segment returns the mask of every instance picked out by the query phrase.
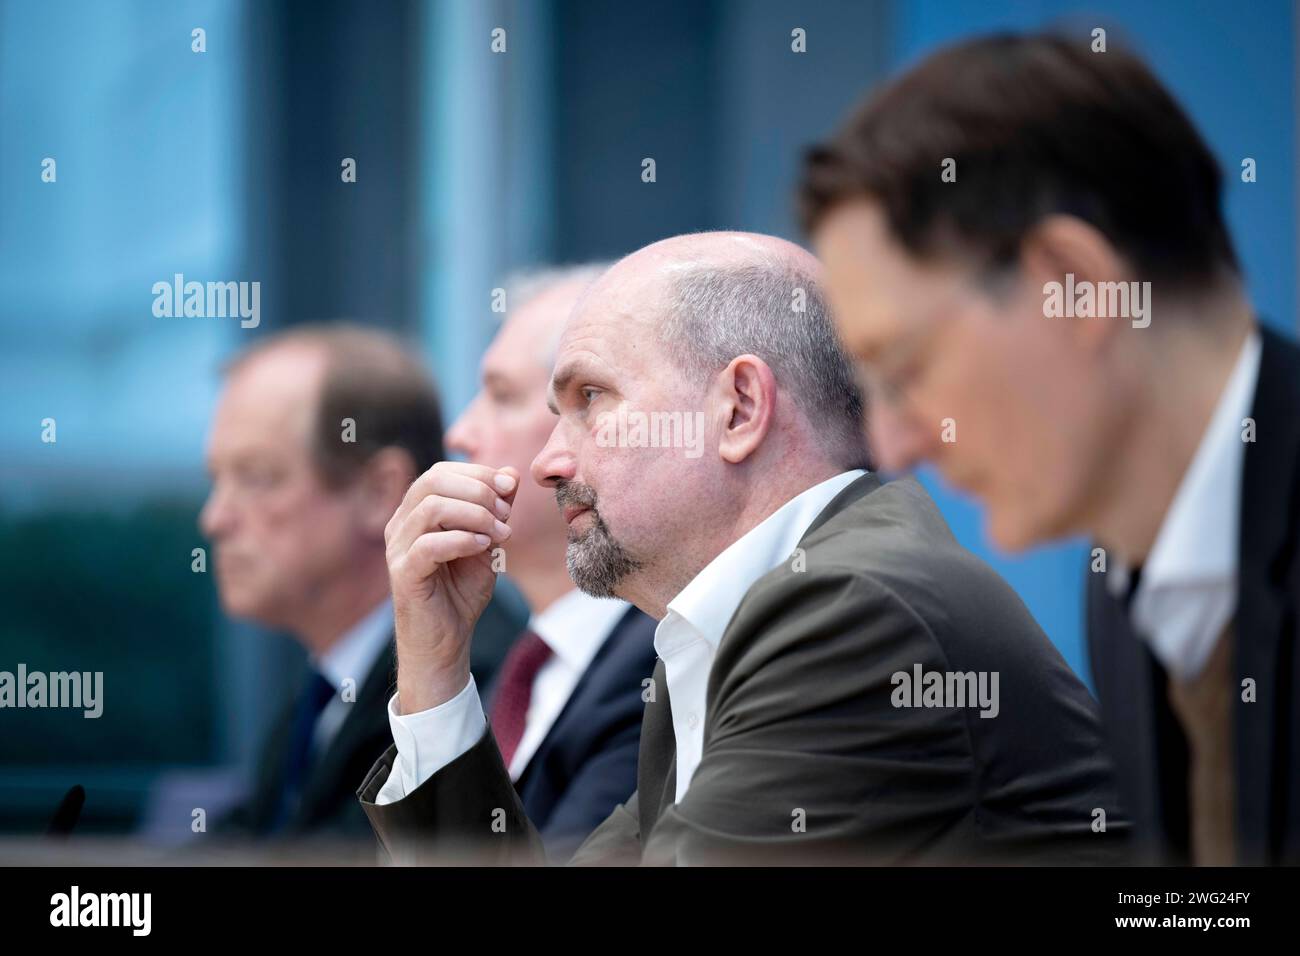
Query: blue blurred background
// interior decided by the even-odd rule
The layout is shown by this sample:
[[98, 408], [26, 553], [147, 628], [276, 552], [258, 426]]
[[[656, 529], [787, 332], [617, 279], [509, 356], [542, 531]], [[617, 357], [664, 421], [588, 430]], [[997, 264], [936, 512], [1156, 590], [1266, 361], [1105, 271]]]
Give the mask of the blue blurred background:
[[[1142, 51], [1188, 109], [1225, 167], [1229, 218], [1256, 305], [1271, 324], [1296, 327], [1297, 13], [1288, 0], [1093, 2], [979, 0], [554, 2], [273, 2], [269, 0], [2, 0], [0, 21], [0, 669], [104, 670], [106, 712], [96, 721], [68, 711], [0, 710], [0, 831], [39, 831], [64, 790], [80, 781], [89, 793], [83, 828], [123, 832], [140, 824], [160, 773], [234, 782], [250, 761], [298, 652], [290, 641], [221, 619], [209, 575], [191, 572], [191, 549], [205, 545], [194, 524], [206, 487], [201, 454], [222, 358], [260, 334], [306, 320], [345, 318], [387, 327], [418, 342], [441, 383], [450, 420], [474, 392], [478, 359], [495, 326], [489, 291], [515, 266], [615, 257], [671, 233], [732, 227], [796, 237], [791, 195], [802, 147], [826, 134], [869, 86], [942, 43], [994, 29], [1062, 26], [1085, 38], [1098, 25]], [[1086, 549], [1078, 542], [1012, 558], [988, 553], [978, 509], [925, 476], [960, 538], [1011, 580], [1071, 664], [1086, 677], [1079, 604]], [[243, 330], [235, 319], [155, 318], [151, 286], [180, 272], [190, 279], [260, 281], [261, 326]], [[1240, 182], [1242, 158], [1257, 160], [1258, 182]], [[793, 28], [807, 30], [807, 54], [790, 52]], [[642, 158], [656, 159], [657, 183], [640, 182]], [[357, 183], [340, 182], [343, 158], [357, 160]], [[491, 30], [506, 29], [506, 54], [490, 52]], [[45, 418], [57, 421], [57, 443], [40, 440]], [[41, 181], [44, 158], [56, 159], [57, 181]], [[193, 29], [206, 31], [206, 53], [191, 51]]]

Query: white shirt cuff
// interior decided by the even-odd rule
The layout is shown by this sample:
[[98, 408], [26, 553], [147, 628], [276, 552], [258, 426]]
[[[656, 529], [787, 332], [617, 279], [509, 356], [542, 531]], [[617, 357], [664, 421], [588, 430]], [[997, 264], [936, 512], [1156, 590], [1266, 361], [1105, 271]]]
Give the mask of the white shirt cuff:
[[397, 750], [397, 758], [392, 771], [375, 798], [376, 805], [386, 805], [403, 799], [441, 769], [469, 750], [479, 742], [487, 725], [473, 676], [458, 695], [438, 706], [409, 715], [401, 715], [398, 708], [398, 694], [394, 694], [388, 705], [389, 724]]

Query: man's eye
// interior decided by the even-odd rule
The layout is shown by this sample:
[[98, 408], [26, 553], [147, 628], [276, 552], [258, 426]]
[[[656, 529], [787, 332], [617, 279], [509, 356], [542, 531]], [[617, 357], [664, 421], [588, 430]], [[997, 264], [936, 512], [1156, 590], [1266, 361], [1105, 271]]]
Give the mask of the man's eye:
[[239, 473], [239, 478], [245, 486], [256, 488], [267, 488], [276, 484], [280, 476], [278, 470], [269, 468], [260, 467], [242, 469]]
[[583, 387], [580, 391], [580, 393], [586, 403], [587, 404], [591, 404], [600, 393], [599, 389], [592, 387]]
[[921, 379], [924, 370], [920, 361], [912, 360], [901, 369], [894, 377], [895, 387], [901, 390], [914, 385]]

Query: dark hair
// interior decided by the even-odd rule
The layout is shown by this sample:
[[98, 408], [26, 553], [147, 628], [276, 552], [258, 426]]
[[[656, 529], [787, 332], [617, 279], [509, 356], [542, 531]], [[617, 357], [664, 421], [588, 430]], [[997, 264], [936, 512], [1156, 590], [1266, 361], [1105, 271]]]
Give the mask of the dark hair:
[[[811, 233], [833, 207], [849, 199], [868, 196], [881, 204], [894, 237], [915, 256], [966, 255], [993, 272], [1016, 264], [1023, 239], [1039, 220], [1053, 213], [1071, 214], [1097, 227], [1145, 279], [1158, 280], [1168, 289], [1189, 290], [1213, 286], [1224, 272], [1237, 273], [1237, 260], [1220, 209], [1221, 175], [1215, 159], [1175, 100], [1136, 56], [1119, 48], [1094, 54], [1086, 41], [1041, 34], [990, 36], [940, 50], [869, 97], [830, 141], [807, 151], [799, 194], [799, 212], [805, 229]], [[956, 181], [941, 180], [942, 163], [955, 159]]]
[[[302, 324], [262, 338], [231, 360], [223, 369], [227, 374], [254, 358], [275, 348], [298, 345], [322, 349], [327, 359], [315, 417], [312, 448], [321, 480], [335, 489], [353, 480], [360, 468], [380, 450], [390, 447], [402, 448], [411, 456], [416, 477], [444, 457], [440, 405], [433, 379], [400, 340], [385, 332], [344, 323]], [[355, 441], [342, 441], [342, 421], [347, 417], [355, 421]]]

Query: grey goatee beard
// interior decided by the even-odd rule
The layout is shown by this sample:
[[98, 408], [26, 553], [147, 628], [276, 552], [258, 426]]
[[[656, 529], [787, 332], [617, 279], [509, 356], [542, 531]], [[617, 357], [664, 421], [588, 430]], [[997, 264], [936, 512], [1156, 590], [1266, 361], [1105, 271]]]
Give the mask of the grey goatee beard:
[[590, 509], [594, 520], [591, 528], [579, 533], [570, 528], [566, 553], [566, 565], [571, 578], [579, 589], [591, 596], [599, 598], [616, 597], [615, 589], [628, 575], [640, 569], [641, 565], [612, 535], [596, 507], [597, 497], [593, 489], [581, 483], [561, 480], [556, 483], [555, 494], [557, 504], [561, 510], [570, 506]]

